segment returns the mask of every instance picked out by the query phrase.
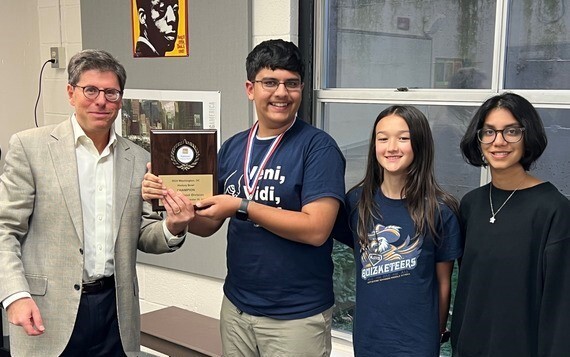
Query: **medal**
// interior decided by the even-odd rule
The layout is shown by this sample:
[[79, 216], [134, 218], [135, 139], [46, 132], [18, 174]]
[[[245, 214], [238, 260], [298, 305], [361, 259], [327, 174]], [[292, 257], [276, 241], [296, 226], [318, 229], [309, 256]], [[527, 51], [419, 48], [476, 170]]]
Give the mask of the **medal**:
[[295, 122], [295, 119], [289, 127], [275, 138], [264, 156], [258, 168], [255, 173], [251, 172], [250, 167], [252, 159], [253, 148], [253, 144], [258, 130], [259, 122], [256, 122], [252, 127], [249, 132], [246, 149], [244, 157], [244, 178], [246, 191], [245, 193], [247, 199], [252, 200], [262, 173], [267, 163], [276, 150], [285, 133], [292, 127]]

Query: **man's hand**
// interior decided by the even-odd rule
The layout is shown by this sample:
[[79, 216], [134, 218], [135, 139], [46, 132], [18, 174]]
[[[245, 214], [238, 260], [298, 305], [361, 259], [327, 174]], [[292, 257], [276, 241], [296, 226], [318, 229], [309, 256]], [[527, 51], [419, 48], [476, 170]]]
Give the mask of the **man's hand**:
[[164, 206], [167, 212], [166, 224], [168, 229], [173, 235], [177, 235], [185, 230], [190, 222], [194, 219], [195, 213], [193, 204], [186, 196], [178, 191], [168, 189], [167, 194], [163, 200]]
[[161, 179], [151, 173], [151, 164], [147, 162], [147, 172], [144, 176], [142, 184], [141, 193], [144, 201], [149, 201], [152, 199], [163, 199], [167, 197], [168, 192]]
[[43, 334], [45, 330], [40, 312], [36, 304], [32, 298], [22, 298], [11, 303], [7, 308], [7, 312], [8, 320], [11, 324], [22, 327], [29, 336], [37, 336]]
[[143, 200], [148, 201], [152, 199], [161, 199], [167, 213], [166, 223], [167, 228], [173, 235], [177, 235], [185, 230], [190, 222], [195, 217], [193, 203], [181, 192], [166, 188], [163, 184], [162, 180], [151, 172], [151, 164], [147, 162], [147, 172], [144, 176], [142, 183], [141, 192]]

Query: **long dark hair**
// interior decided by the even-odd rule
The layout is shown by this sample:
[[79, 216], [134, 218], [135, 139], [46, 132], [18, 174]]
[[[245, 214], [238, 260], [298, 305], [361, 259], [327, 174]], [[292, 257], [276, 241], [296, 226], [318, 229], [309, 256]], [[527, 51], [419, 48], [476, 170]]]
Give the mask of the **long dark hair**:
[[437, 222], [440, 217], [440, 202], [444, 203], [457, 213], [458, 209], [458, 202], [454, 197], [444, 191], [436, 182], [434, 172], [434, 142], [428, 121], [424, 114], [413, 106], [402, 106], [396, 105], [383, 110], [375, 120], [372, 130], [369, 147], [366, 173], [364, 178], [349, 191], [361, 187], [362, 191], [358, 206], [358, 218], [357, 233], [362, 247], [368, 246], [368, 233], [372, 228], [373, 220], [381, 218], [381, 210], [374, 198], [384, 179], [383, 169], [377, 161], [375, 148], [376, 144], [376, 135], [375, 130], [379, 121], [390, 115], [396, 115], [404, 119], [409, 128], [411, 145], [414, 154], [414, 158], [408, 169], [404, 185], [401, 194], [406, 200], [407, 209], [414, 223], [416, 230], [414, 238], [429, 231], [435, 239], [440, 238], [437, 228]]

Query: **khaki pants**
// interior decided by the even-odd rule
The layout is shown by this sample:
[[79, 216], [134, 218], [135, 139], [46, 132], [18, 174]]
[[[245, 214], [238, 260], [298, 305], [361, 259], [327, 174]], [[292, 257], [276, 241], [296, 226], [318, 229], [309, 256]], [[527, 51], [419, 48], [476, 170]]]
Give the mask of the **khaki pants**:
[[224, 357], [329, 357], [331, 352], [331, 336], [332, 308], [316, 315], [301, 319], [291, 320], [281, 320], [260, 316], [253, 316], [238, 310], [224, 295], [221, 312], [221, 334]]

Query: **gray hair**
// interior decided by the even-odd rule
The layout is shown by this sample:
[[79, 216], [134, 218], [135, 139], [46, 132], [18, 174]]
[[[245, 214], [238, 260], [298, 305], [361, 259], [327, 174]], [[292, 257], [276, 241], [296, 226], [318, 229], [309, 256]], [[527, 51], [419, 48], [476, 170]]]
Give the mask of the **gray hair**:
[[81, 75], [84, 71], [95, 70], [105, 72], [112, 72], [116, 74], [118, 79], [121, 91], [124, 90], [126, 82], [126, 72], [123, 66], [109, 53], [103, 50], [86, 49], [81, 51], [73, 56], [70, 60], [67, 68], [68, 74], [68, 83], [73, 86], [77, 85]]

